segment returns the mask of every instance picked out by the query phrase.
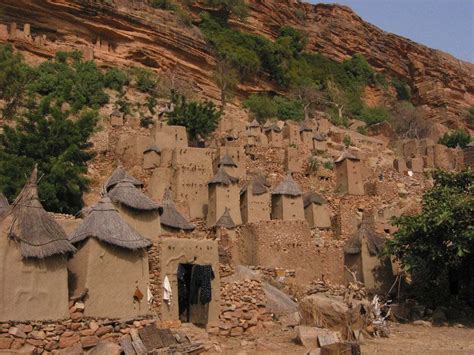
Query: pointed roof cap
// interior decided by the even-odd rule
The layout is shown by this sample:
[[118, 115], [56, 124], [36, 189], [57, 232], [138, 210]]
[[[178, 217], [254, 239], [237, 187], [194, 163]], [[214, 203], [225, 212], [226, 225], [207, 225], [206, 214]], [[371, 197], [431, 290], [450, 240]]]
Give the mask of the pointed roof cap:
[[277, 133], [281, 132], [281, 128], [275, 123], [271, 124], [271, 125], [264, 128], [264, 132], [268, 132], [272, 131]]
[[120, 182], [125, 180], [131, 182], [134, 186], [139, 187], [143, 187], [144, 183], [143, 182], [128, 174], [122, 166], [118, 166], [114, 171], [110, 177], [105, 185], [106, 190], [107, 192], [116, 185]]
[[247, 192], [249, 186], [253, 187], [252, 188], [252, 195], [256, 196], [261, 195], [268, 192], [271, 185], [263, 176], [256, 176], [253, 180], [246, 184], [242, 189], [240, 193], [241, 195]]
[[108, 195], [113, 202], [122, 204], [130, 208], [137, 210], [147, 211], [160, 210], [160, 205], [147, 196], [142, 192], [135, 187], [132, 183], [126, 180], [123, 180], [113, 187], [113, 189], [108, 192]]
[[313, 140], [320, 141], [320, 142], [328, 140], [325, 138], [327, 137], [325, 137], [321, 134], [318, 132], [313, 136]]
[[224, 166], [222, 164], [218, 169], [217, 173], [216, 174], [208, 183], [209, 185], [214, 184], [220, 184], [228, 186], [229, 185], [233, 183], [238, 183], [239, 179], [228, 174], [225, 170]]
[[272, 195], [282, 195], [297, 196], [301, 196], [302, 194], [301, 190], [299, 186], [294, 180], [291, 175], [292, 174], [288, 174], [280, 184], [272, 191]]
[[382, 251], [385, 241], [384, 236], [375, 232], [373, 219], [373, 215], [368, 214], [364, 213], [362, 222], [359, 228], [352, 238], [345, 244], [344, 249], [345, 254], [358, 254], [361, 252], [362, 242], [365, 239], [367, 243], [367, 247], [370, 255], [373, 256], [378, 255]]
[[97, 204], [91, 207], [90, 212], [78, 227], [72, 234], [69, 239], [71, 243], [76, 243], [91, 237], [96, 238], [103, 242], [120, 247], [133, 250], [145, 248], [151, 245], [151, 241], [139, 234], [134, 228], [124, 221], [108, 196], [104, 196]]
[[8, 201], [6, 197], [2, 194], [4, 193], [0, 193], [0, 216], [5, 212], [7, 211], [10, 206]]
[[257, 128], [261, 127], [260, 123], [255, 119], [247, 126], [250, 128]]
[[112, 116], [117, 117], [122, 117], [122, 113], [118, 110], [115, 110], [110, 114], [111, 118]]
[[235, 163], [230, 155], [226, 153], [221, 159], [218, 164], [218, 166], [226, 166], [237, 167], [237, 164]]
[[236, 227], [236, 225], [231, 216], [229, 208], [226, 207], [224, 212], [220, 218], [217, 221], [215, 225], [217, 227], [221, 227], [229, 229], [232, 229]]
[[191, 223], [177, 210], [175, 205], [171, 197], [171, 190], [166, 187], [163, 198], [161, 203], [163, 211], [160, 218], [160, 223], [165, 226], [176, 229], [183, 230], [195, 230], [195, 225]]
[[335, 161], [335, 163], [339, 163], [342, 162], [347, 159], [357, 161], [361, 160], [359, 158], [352, 154], [347, 151], [344, 151]]
[[9, 229], [9, 237], [19, 242], [21, 255], [26, 258], [44, 258], [58, 254], [64, 254], [77, 251], [71, 243], [70, 243], [64, 230], [44, 209], [39, 200], [37, 188], [37, 169], [36, 166], [26, 184], [11, 206], [7, 213], [12, 215], [13, 219], [12, 225]]
[[307, 132], [311, 132], [314, 130], [305, 123], [303, 123], [300, 128], [300, 133], [305, 131]]
[[152, 152], [161, 153], [161, 149], [158, 146], [154, 145], [152, 146], [151, 146], [146, 149], [145, 149], [143, 153], [146, 154], [144, 153]]
[[307, 192], [303, 195], [304, 207], [310, 206], [309, 205], [314, 203], [315, 204], [322, 205], [327, 203], [326, 199], [321, 195], [313, 191], [309, 191], [311, 192]]

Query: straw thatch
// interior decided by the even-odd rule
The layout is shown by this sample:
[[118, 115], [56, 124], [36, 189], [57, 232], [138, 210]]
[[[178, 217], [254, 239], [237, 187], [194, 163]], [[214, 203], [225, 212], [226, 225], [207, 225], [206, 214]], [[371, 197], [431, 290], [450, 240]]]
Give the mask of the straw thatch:
[[236, 225], [232, 218], [230, 214], [230, 210], [226, 207], [224, 212], [220, 218], [217, 221], [215, 225], [216, 227], [220, 227], [228, 229], [232, 229], [236, 227]]
[[114, 203], [121, 204], [133, 209], [143, 211], [157, 211], [161, 209], [160, 205], [147, 196], [139, 190], [130, 182], [125, 180], [118, 183], [108, 194], [108, 195]]
[[260, 126], [259, 122], [255, 119], [247, 126], [250, 128], [259, 128]]
[[281, 132], [281, 128], [276, 124], [275, 123], [271, 124], [271, 125], [264, 128], [264, 132], [268, 132], [273, 131], [273, 132], [280, 133]]
[[123, 115], [120, 111], [116, 110], [114, 110], [110, 115], [110, 117], [122, 117]]
[[218, 165], [218, 167], [222, 166], [237, 167], [237, 165], [233, 160], [231, 156], [227, 154], [225, 154], [219, 162]]
[[324, 197], [319, 194], [318, 194], [315, 192], [311, 191], [306, 193], [303, 195], [304, 206], [305, 208], [311, 204], [315, 204], [322, 205], [327, 203], [327, 202]]
[[101, 241], [109, 244], [133, 250], [147, 247], [151, 245], [151, 241], [141, 235], [132, 227], [122, 219], [119, 213], [108, 196], [104, 196], [96, 205], [92, 206], [89, 214], [72, 234], [70, 237], [70, 243], [76, 243], [82, 241], [90, 237], [96, 238]]
[[313, 137], [313, 141], [314, 140], [321, 142], [326, 141], [326, 138], [322, 135], [320, 133], [316, 133]]
[[177, 210], [175, 205], [172, 200], [171, 196], [171, 192], [169, 188], [166, 188], [161, 204], [162, 206], [162, 213], [160, 219], [160, 223], [165, 226], [171, 228], [181, 230], [195, 230], [195, 225], [187, 221], [187, 219]]
[[19, 242], [21, 255], [26, 258], [44, 258], [58, 254], [64, 254], [77, 251], [71, 243], [70, 243], [64, 230], [44, 209], [39, 200], [37, 188], [37, 171], [36, 166], [31, 176], [28, 181], [7, 212], [12, 218], [12, 224], [9, 230], [8, 237]]
[[313, 130], [312, 128], [307, 125], [308, 124], [303, 123], [300, 128], [300, 133], [303, 132], [312, 132]]
[[140, 188], [144, 186], [143, 182], [135, 178], [127, 173], [122, 166], [120, 166], [116, 168], [116, 169], [112, 174], [105, 185], [105, 188], [107, 192], [109, 191], [116, 185], [120, 182], [125, 180], [130, 182], [135, 186]]
[[245, 193], [250, 185], [252, 188], [252, 195], [258, 196], [268, 192], [271, 185], [263, 176], [256, 176], [252, 181], [248, 183], [242, 188], [240, 193], [241, 195]]
[[227, 186], [233, 184], [231, 183], [236, 183], [240, 180], [239, 179], [228, 174], [225, 170], [224, 166], [221, 165], [218, 169], [217, 173], [216, 174], [208, 183], [209, 185], [216, 184], [226, 185]]
[[3, 194], [4, 193], [0, 193], [0, 216], [7, 212], [10, 205], [7, 199]]
[[148, 147], [150, 148], [145, 149], [143, 153], [145, 154], [150, 152], [154, 152], [159, 154], [161, 153], [161, 149], [158, 146], [154, 145], [152, 146]]
[[373, 222], [373, 216], [364, 215], [364, 217], [360, 227], [353, 237], [348, 241], [344, 247], [344, 252], [347, 254], [360, 254], [362, 246], [362, 241], [366, 240], [369, 253], [371, 256], [375, 256], [379, 254], [382, 250], [385, 242], [384, 236], [375, 232]]
[[291, 175], [292, 174], [288, 174], [280, 184], [272, 191], [272, 195], [280, 195], [297, 196], [301, 196], [302, 194], [300, 187], [298, 185], [294, 180]]
[[347, 159], [352, 160], [358, 161], [361, 160], [354, 155], [346, 151], [344, 151], [335, 161], [335, 163], [340, 163]]

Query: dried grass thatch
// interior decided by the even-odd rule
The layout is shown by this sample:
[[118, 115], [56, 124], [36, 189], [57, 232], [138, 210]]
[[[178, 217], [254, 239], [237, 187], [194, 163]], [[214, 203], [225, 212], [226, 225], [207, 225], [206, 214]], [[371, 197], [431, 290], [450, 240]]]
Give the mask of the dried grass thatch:
[[303, 123], [300, 128], [300, 133], [303, 132], [311, 132], [314, 130], [305, 123]]
[[37, 171], [36, 166], [28, 181], [9, 209], [6, 213], [12, 216], [12, 223], [9, 232], [8, 237], [19, 242], [21, 255], [26, 258], [45, 258], [53, 255], [71, 253], [77, 251], [71, 243], [70, 243], [64, 230], [44, 209], [39, 200], [37, 188]]
[[321, 195], [313, 191], [312, 191], [305, 193], [303, 196], [304, 206], [305, 208], [311, 204], [315, 204], [322, 205], [327, 203], [326, 199]]
[[161, 209], [160, 205], [147, 196], [142, 192], [135, 187], [132, 183], [125, 180], [125, 181], [120, 182], [107, 194], [113, 202], [119, 204], [125, 205], [126, 207], [141, 211], [160, 211]]
[[133, 250], [144, 248], [152, 245], [151, 241], [141, 235], [132, 227], [122, 219], [119, 213], [108, 196], [104, 196], [96, 205], [92, 206], [89, 214], [72, 234], [69, 239], [71, 243], [76, 243], [84, 240], [90, 237], [96, 238], [101, 241], [109, 244]]
[[117, 184], [122, 181], [127, 181], [133, 184], [134, 186], [142, 188], [145, 184], [143, 182], [128, 174], [122, 166], [118, 166], [115, 170], [110, 177], [105, 185], [106, 192], [110, 191]]
[[272, 195], [278, 195], [297, 196], [301, 196], [302, 192], [300, 188], [296, 182], [294, 180], [291, 175], [292, 174], [288, 174], [280, 184], [272, 191]]
[[150, 152], [154, 152], [158, 154], [162, 153], [161, 152], [161, 150], [158, 146], [154, 145], [152, 146], [151, 146], [146, 149], [145, 149], [143, 153], [145, 154]]
[[225, 170], [224, 166], [221, 165], [218, 169], [218, 170], [216, 174], [208, 183], [209, 185], [216, 184], [226, 185], [226, 186], [230, 185], [239, 181], [239, 179], [228, 174]]
[[237, 167], [237, 165], [233, 160], [231, 156], [227, 154], [225, 154], [219, 162], [218, 165], [218, 167], [222, 166], [227, 167]]
[[347, 159], [352, 160], [359, 161], [360, 159], [354, 155], [346, 151], [344, 151], [335, 161], [335, 163], [340, 163]]
[[272, 131], [278, 133], [280, 133], [282, 131], [280, 127], [276, 124], [275, 123], [271, 124], [271, 125], [264, 128], [264, 132], [266, 133]]
[[385, 242], [384, 236], [375, 232], [373, 222], [373, 217], [371, 216], [364, 215], [363, 220], [358, 230], [352, 238], [348, 241], [344, 247], [345, 254], [360, 254], [362, 247], [362, 242], [365, 240], [367, 243], [367, 247], [370, 255], [375, 256], [379, 254], [382, 250]]
[[7, 212], [10, 206], [8, 201], [6, 197], [2, 194], [4, 193], [0, 193], [0, 216], [1, 216], [6, 212]]
[[261, 126], [259, 122], [255, 119], [246, 127], [253, 128], [259, 128]]
[[321, 142], [328, 140], [326, 138], [326, 137], [319, 133], [317, 133], [313, 136], [313, 140], [315, 140]]
[[248, 183], [242, 188], [240, 193], [241, 195], [247, 192], [249, 186], [253, 187], [252, 188], [252, 195], [256, 196], [261, 195], [268, 192], [271, 185], [263, 176], [256, 176], [252, 181]]
[[166, 188], [161, 204], [162, 206], [162, 213], [160, 219], [160, 223], [165, 226], [171, 228], [181, 230], [186, 230], [190, 231], [195, 229], [195, 225], [187, 221], [187, 219], [177, 210], [175, 205], [172, 200], [171, 196], [171, 192], [169, 188]]
[[217, 227], [222, 227], [228, 229], [232, 229], [236, 227], [236, 225], [231, 216], [229, 208], [226, 207], [224, 212], [220, 218], [217, 221], [215, 225]]

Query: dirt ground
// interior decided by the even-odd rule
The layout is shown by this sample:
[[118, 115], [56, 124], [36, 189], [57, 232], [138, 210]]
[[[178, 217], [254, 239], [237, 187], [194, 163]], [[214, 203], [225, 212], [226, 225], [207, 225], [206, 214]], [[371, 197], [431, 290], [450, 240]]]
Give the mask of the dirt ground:
[[[391, 354], [396, 355], [419, 354], [440, 354], [447, 355], [456, 354], [474, 355], [474, 328], [461, 328], [453, 326], [435, 327], [429, 327], [391, 323], [391, 337], [364, 340], [361, 346], [362, 354]], [[242, 355], [265, 354], [307, 354], [308, 350], [294, 342], [295, 331], [275, 328], [266, 330], [263, 334], [253, 337], [219, 338], [212, 338], [213, 343], [219, 346], [220, 353]]]

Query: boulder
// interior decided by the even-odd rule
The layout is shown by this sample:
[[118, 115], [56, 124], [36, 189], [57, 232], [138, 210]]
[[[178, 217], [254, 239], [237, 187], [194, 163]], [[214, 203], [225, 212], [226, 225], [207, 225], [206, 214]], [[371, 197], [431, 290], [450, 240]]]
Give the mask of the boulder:
[[89, 353], [89, 355], [120, 355], [121, 353], [121, 347], [117, 344], [106, 341], [100, 341]]

